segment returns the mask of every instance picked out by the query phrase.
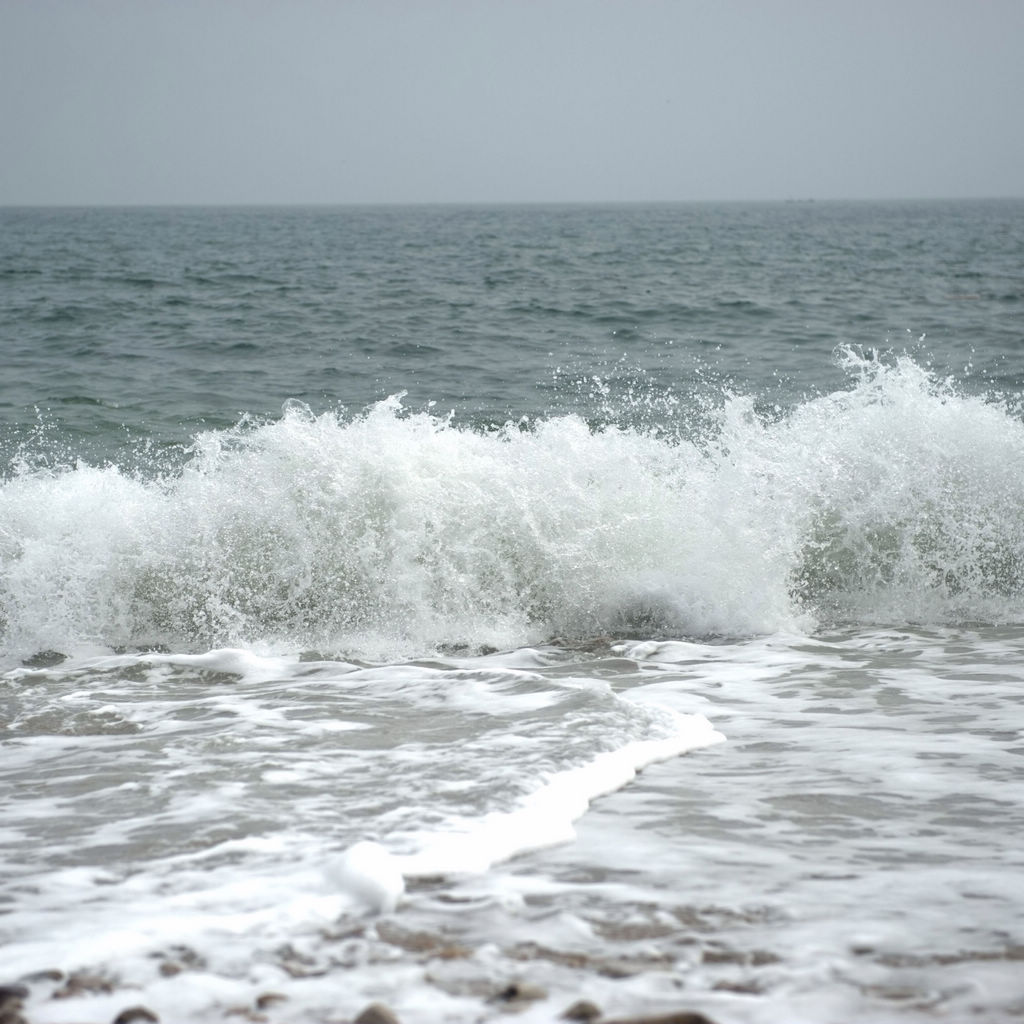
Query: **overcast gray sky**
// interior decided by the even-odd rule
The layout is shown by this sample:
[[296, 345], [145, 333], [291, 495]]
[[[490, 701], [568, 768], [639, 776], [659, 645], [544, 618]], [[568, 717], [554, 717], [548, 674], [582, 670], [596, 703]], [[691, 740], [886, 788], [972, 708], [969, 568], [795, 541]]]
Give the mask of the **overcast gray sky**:
[[1024, 196], [1024, 0], [133, 0], [0, 0], [0, 204], [461, 202], [1009, 196]]

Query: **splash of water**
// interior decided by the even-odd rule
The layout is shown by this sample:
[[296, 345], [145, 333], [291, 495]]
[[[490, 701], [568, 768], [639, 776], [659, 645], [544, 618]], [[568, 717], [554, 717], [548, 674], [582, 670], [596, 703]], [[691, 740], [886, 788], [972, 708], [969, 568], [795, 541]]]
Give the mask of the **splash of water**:
[[202, 433], [181, 470], [148, 477], [111, 466], [23, 464], [0, 488], [0, 622], [6, 648], [17, 655], [84, 644], [199, 648], [215, 644], [264, 644], [389, 656], [457, 644], [509, 647], [566, 634], [731, 635], [798, 629], [842, 621], [1017, 621], [1024, 610], [1024, 427], [1001, 402], [967, 396], [906, 358], [887, 361], [844, 354], [849, 388], [805, 401], [786, 413], [760, 414], [750, 396], [728, 395], [714, 414], [714, 431], [690, 436], [617, 425], [595, 427], [572, 415], [476, 431], [424, 412], [407, 413], [396, 396], [349, 418], [288, 403], [279, 420]]

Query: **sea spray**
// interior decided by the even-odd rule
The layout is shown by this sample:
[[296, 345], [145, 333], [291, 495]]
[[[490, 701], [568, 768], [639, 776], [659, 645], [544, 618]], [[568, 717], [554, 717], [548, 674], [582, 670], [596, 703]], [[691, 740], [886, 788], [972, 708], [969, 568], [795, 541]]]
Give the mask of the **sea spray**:
[[110, 467], [21, 468], [0, 489], [0, 588], [6, 648], [20, 656], [87, 643], [133, 647], [254, 643], [384, 656], [458, 646], [507, 648], [562, 635], [744, 635], [830, 622], [896, 619], [936, 622], [1017, 620], [1024, 606], [1024, 426], [999, 403], [961, 394], [905, 357], [888, 363], [846, 355], [850, 388], [806, 400], [785, 413], [762, 416], [749, 396], [725, 395], [714, 432], [693, 439], [607, 425], [597, 429], [573, 414], [478, 431], [425, 412], [407, 412], [396, 396], [350, 418], [289, 402], [277, 422], [242, 421], [235, 429], [202, 433], [181, 470], [146, 477]]
[[787, 459], [801, 468], [794, 476], [795, 491], [808, 519], [801, 555], [792, 572], [794, 595], [821, 620], [863, 622], [908, 621], [924, 622], [1019, 621], [1024, 605], [1024, 426], [1001, 402], [961, 395], [950, 380], [937, 380], [904, 356], [890, 365], [846, 354], [844, 364], [856, 377], [856, 387], [799, 406], [780, 428]]

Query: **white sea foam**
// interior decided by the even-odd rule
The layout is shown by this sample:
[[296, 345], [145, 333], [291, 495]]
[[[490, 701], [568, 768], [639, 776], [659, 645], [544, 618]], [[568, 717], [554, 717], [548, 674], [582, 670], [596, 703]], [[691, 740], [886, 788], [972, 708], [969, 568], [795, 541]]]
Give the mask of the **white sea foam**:
[[[203, 968], [189, 977], [193, 1018], [217, 1017], [227, 1003], [249, 1000], [264, 971], [268, 986], [284, 986], [279, 964], [296, 955], [320, 957], [324, 934], [402, 908], [406, 879], [479, 873], [522, 852], [573, 839], [573, 824], [598, 796], [625, 786], [645, 765], [721, 740], [705, 719], [628, 701], [600, 679], [550, 671], [552, 652], [373, 667], [253, 653], [235, 647], [193, 654], [118, 655], [55, 666], [15, 669], [0, 680], [10, 713], [2, 781], [9, 832], [0, 895], [8, 909], [0, 921], [7, 973], [12, 978], [43, 970], [93, 970], [115, 975], [121, 984], [139, 988], [162, 1017], [179, 1011], [158, 970], [185, 949]], [[113, 999], [61, 1000], [53, 1020], [106, 1012]]]
[[[384, 998], [410, 1019], [475, 1020], [503, 1012], [480, 998], [524, 974], [550, 991], [523, 1019], [552, 1020], [584, 989], [611, 1014], [685, 1007], [735, 1021], [812, 1020], [822, 1004], [845, 1018], [928, 1020], [932, 1004], [958, 1020], [980, 999], [993, 1021], [1011, 1010], [1019, 941], [1020, 723], [1013, 717], [1021, 686], [1020, 630], [859, 632], [833, 637], [772, 636], [736, 642], [627, 641], [599, 654], [551, 647], [506, 655], [367, 667], [228, 649], [193, 655], [119, 655], [71, 665], [14, 670], [0, 679], [6, 725], [1, 789], [6, 830], [0, 930], [9, 978], [45, 969], [87, 970], [117, 977], [116, 993], [51, 1001], [52, 983], [33, 981], [29, 1015], [54, 1022], [111, 1018], [140, 1001], [166, 1019], [214, 1020], [270, 990], [288, 995], [270, 1019], [315, 1022], [331, 1011], [351, 1017], [371, 999]], [[731, 742], [688, 759], [673, 756], [718, 738], [719, 729]], [[159, 967], [183, 960], [184, 977], [164, 978]]]
[[325, 873], [342, 891], [352, 894], [363, 908], [372, 913], [388, 912], [394, 910], [404, 890], [404, 880], [400, 862], [378, 843], [362, 841], [355, 844], [325, 866]]
[[674, 734], [659, 739], [635, 741], [615, 750], [600, 754], [589, 762], [557, 774], [528, 796], [512, 811], [500, 813], [493, 812], [476, 821], [464, 823], [458, 830], [451, 828], [443, 833], [413, 837], [422, 850], [396, 860], [396, 865], [405, 876], [425, 876], [466, 873], [482, 873], [498, 863], [521, 853], [572, 840], [575, 836], [572, 824], [584, 814], [593, 800], [627, 785], [646, 765], [723, 741], [725, 737], [714, 729], [704, 716], [673, 715]]
[[182, 471], [155, 479], [133, 478], [110, 466], [22, 471], [0, 487], [0, 596], [6, 649], [21, 656], [88, 643], [135, 646], [284, 645], [385, 656], [460, 644], [513, 648], [555, 635], [592, 635], [615, 631], [738, 635], [807, 627], [816, 621], [1018, 621], [1024, 575], [1024, 426], [1000, 404], [965, 396], [904, 358], [890, 365], [847, 357], [850, 389], [805, 401], [784, 415], [763, 418], [747, 397], [726, 398], [715, 430], [696, 438], [609, 428], [594, 430], [572, 415], [480, 433], [422, 413], [406, 414], [395, 398], [349, 420], [290, 406], [279, 421], [202, 434]]

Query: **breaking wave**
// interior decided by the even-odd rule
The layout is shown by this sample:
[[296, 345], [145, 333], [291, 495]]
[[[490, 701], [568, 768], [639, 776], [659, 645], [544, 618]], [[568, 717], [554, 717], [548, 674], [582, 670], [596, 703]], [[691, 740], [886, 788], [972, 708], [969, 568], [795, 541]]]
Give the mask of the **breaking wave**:
[[479, 431], [424, 412], [408, 412], [395, 396], [352, 418], [287, 402], [280, 419], [199, 434], [182, 468], [149, 475], [109, 465], [48, 467], [23, 459], [0, 486], [0, 629], [9, 657], [84, 645], [196, 649], [225, 644], [272, 645], [389, 657], [457, 645], [507, 648], [565, 635], [730, 636], [856, 623], [1018, 622], [1024, 614], [1024, 424], [1003, 402], [968, 395], [906, 358], [883, 360], [844, 355], [849, 387], [766, 415], [749, 396], [725, 395], [709, 429], [693, 436], [587, 423], [573, 414]]

